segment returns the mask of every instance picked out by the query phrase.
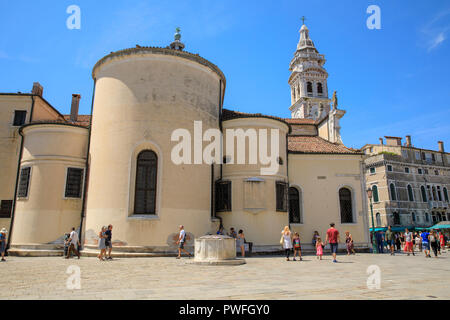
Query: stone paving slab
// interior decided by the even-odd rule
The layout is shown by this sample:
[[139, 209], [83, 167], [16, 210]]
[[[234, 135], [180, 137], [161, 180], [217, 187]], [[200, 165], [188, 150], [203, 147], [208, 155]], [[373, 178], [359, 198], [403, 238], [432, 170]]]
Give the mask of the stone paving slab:
[[[444, 252], [438, 259], [432, 258], [426, 259], [423, 254], [409, 257], [403, 254], [391, 255], [376, 255], [363, 253], [352, 256], [338, 256], [339, 263], [334, 264], [328, 255], [321, 262], [313, 256], [306, 256], [302, 262], [287, 261], [282, 257], [248, 257], [244, 266], [206, 266], [190, 264], [188, 259], [177, 260], [173, 258], [125, 258], [102, 262], [95, 258], [87, 258], [66, 260], [60, 257], [8, 257], [6, 262], [0, 263], [0, 299], [77, 299], [144, 299], [161, 300], [165, 299], [186, 300], [192, 299], [217, 300], [227, 299], [242, 300], [286, 299], [290, 300], [315, 299], [377, 300], [382, 299], [450, 299], [450, 276], [450, 252]], [[367, 288], [367, 268], [372, 265], [377, 265], [381, 271], [381, 290], [371, 290]], [[66, 286], [67, 279], [72, 275], [65, 273], [71, 265], [80, 267], [81, 277], [81, 290], [69, 290]]]

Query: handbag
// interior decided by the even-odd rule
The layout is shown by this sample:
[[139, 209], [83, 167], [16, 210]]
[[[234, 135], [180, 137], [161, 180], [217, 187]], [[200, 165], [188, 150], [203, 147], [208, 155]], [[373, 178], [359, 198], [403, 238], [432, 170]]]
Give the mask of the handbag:
[[284, 237], [282, 234], [280, 241], [280, 245], [283, 245], [284, 241]]

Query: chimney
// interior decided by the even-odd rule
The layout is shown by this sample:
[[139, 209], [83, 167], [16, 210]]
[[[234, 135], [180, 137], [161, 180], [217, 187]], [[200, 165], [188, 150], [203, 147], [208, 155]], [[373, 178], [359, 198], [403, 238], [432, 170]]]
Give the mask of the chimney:
[[444, 142], [442, 141], [438, 141], [439, 148], [439, 152], [440, 152], [444, 153], [445, 152], [444, 147]]
[[81, 95], [77, 94], [72, 94], [72, 100], [71, 109], [70, 120], [74, 122], [75, 122], [78, 120], [78, 116], [79, 104], [81, 97]]
[[383, 138], [379, 138], [380, 144], [380, 145], [384, 145], [384, 141]]
[[42, 85], [38, 82], [34, 82], [33, 84], [32, 93], [33, 95], [37, 95], [42, 97], [43, 95], [43, 89]]
[[412, 147], [411, 140], [411, 136], [407, 135], [409, 136], [406, 136], [406, 147]]
[[386, 140], [386, 145], [391, 146], [402, 146], [402, 139], [401, 137], [397, 137], [385, 136]]

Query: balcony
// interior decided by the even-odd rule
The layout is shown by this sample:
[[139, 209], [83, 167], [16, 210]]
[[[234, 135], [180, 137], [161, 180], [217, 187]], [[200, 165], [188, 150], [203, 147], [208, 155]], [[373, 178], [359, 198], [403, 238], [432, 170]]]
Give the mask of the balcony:
[[447, 202], [439, 201], [429, 201], [429, 208], [432, 209], [441, 209], [448, 208], [448, 204]]

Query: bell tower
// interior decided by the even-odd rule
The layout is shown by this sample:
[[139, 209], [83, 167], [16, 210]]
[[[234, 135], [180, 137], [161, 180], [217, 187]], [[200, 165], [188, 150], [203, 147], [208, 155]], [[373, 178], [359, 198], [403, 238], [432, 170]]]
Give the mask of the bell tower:
[[289, 79], [289, 83], [291, 90], [291, 105], [290, 110], [293, 118], [301, 118], [318, 120], [326, 116], [330, 111], [330, 100], [328, 94], [328, 88], [327, 84], [328, 74], [324, 67], [326, 61], [325, 56], [319, 53], [309, 35], [309, 30], [304, 23], [304, 16], [303, 18], [303, 24], [300, 31], [300, 40], [293, 58], [290, 64], [291, 75]]

